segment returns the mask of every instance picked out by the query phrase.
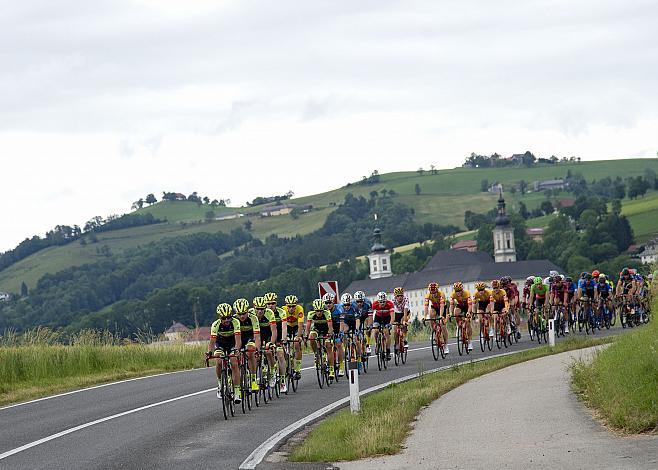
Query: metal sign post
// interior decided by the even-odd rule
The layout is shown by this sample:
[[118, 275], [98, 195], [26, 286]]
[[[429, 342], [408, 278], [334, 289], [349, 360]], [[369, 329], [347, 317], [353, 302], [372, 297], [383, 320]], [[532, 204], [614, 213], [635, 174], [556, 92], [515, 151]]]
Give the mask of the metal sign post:
[[548, 334], [549, 346], [554, 348], [555, 344], [555, 331], [554, 324], [555, 326], [555, 321], [554, 319], [550, 319], [548, 323], [549, 323], [549, 329]]
[[349, 364], [349, 378], [350, 400], [350, 409], [352, 413], [359, 413], [360, 409], [359, 382], [358, 365], [356, 361], [351, 361]]

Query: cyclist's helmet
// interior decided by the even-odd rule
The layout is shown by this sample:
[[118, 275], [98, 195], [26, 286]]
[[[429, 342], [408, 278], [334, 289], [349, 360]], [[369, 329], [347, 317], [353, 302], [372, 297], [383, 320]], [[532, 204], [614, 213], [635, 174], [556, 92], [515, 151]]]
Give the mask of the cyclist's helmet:
[[589, 273], [586, 272], [582, 272], [580, 276], [581, 279], [585, 279], [587, 274]]
[[385, 292], [381, 291], [377, 294], [377, 299], [381, 302], [385, 302], [387, 299], [387, 295]]
[[335, 301], [335, 295], [332, 293], [331, 293], [328, 292], [323, 295], [322, 300], [326, 303], [332, 303], [332, 305]]
[[347, 293], [343, 293], [341, 297], [341, 303], [345, 305], [350, 305], [352, 301], [352, 297], [351, 294]]
[[243, 298], [238, 298], [233, 304], [233, 309], [235, 313], [239, 315], [247, 313], [249, 309], [249, 303], [247, 299]]
[[217, 306], [217, 316], [223, 319], [231, 317], [232, 313], [232, 309], [230, 304], [226, 303], [222, 303]]
[[297, 296], [291, 294], [291, 295], [286, 296], [284, 300], [286, 305], [290, 306], [294, 306], [298, 304], [299, 300], [298, 300]]
[[487, 285], [483, 282], [477, 282], [475, 286], [476, 290], [481, 291], [485, 290], [486, 286]]
[[323, 300], [321, 299], [315, 299], [312, 303], [313, 310], [316, 311], [323, 311], [325, 308], [325, 304]]
[[439, 288], [437, 283], [435, 282], [430, 282], [428, 285], [428, 291], [432, 292], [436, 292], [438, 289]]
[[553, 270], [552, 269], [549, 273], [549, 276], [552, 277], [553, 277], [559, 274], [557, 271]]
[[461, 292], [463, 289], [463, 285], [462, 283], [458, 281], [453, 284], [453, 289], [457, 292]]
[[404, 294], [404, 289], [401, 287], [396, 287], [393, 292], [394, 294], [394, 296], [403, 296]]
[[601, 284], [605, 284], [607, 282], [607, 278], [605, 274], [599, 274], [598, 278], [598, 282]]
[[539, 285], [543, 284], [543, 279], [540, 277], [538, 276], [534, 278], [533, 282], [535, 285]]
[[495, 279], [491, 281], [491, 285], [493, 289], [499, 289], [501, 285], [500, 281], [496, 279]]
[[354, 294], [354, 300], [357, 301], [365, 301], [365, 299], [366, 297], [364, 292], [362, 291], [356, 291]]
[[254, 298], [252, 303], [255, 309], [262, 309], [266, 308], [266, 302], [264, 298], [265, 297], [259, 296]]
[[594, 270], [592, 273], [592, 277], [595, 278], [597, 278], [600, 274], [601, 273], [597, 270]]
[[511, 284], [512, 280], [513, 279], [509, 276], [503, 276], [500, 280], [502, 285], [505, 286]]
[[535, 276], [530, 276], [526, 278], [526, 285], [530, 285], [534, 283]]
[[573, 283], [573, 279], [569, 276], [568, 275], [565, 279], [566, 282], [569, 283]]
[[592, 274], [590, 273], [586, 273], [585, 275], [585, 279], [589, 281], [590, 280], [592, 279]]
[[552, 281], [555, 283], [560, 282], [562, 281], [562, 277], [558, 274], [559, 275], [553, 276]]
[[278, 297], [276, 293], [272, 292], [269, 292], [265, 294], [264, 297], [266, 303], [272, 303], [277, 301]]
[[629, 274], [629, 269], [626, 267], [624, 267], [621, 272], [621, 276], [628, 276]]

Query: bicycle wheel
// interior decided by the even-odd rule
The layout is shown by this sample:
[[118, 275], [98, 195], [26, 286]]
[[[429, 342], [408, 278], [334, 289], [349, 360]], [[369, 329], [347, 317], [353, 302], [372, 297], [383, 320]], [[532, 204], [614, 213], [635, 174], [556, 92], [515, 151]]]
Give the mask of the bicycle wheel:
[[384, 335], [382, 334], [380, 338], [382, 343], [381, 347], [382, 353], [382, 359], [383, 369], [387, 369], [389, 359], [388, 358], [387, 346], [387, 342]]
[[528, 334], [532, 342], [535, 338], [535, 332], [534, 321], [533, 317], [534, 317], [533, 313], [530, 313], [528, 317], [527, 322]]
[[265, 376], [266, 380], [266, 387], [267, 397], [266, 402], [272, 400], [273, 396], [273, 391], [271, 386], [272, 378], [273, 374], [272, 367], [270, 367], [268, 362]]
[[262, 370], [260, 356], [257, 356], [256, 367], [256, 381], [259, 386], [259, 390], [253, 393], [253, 398], [255, 406], [258, 407], [260, 406], [260, 394], [262, 375]]
[[437, 361], [439, 356], [439, 345], [437, 342], [437, 336], [436, 331], [432, 330], [431, 329], [430, 336], [431, 348], [433, 357], [435, 361]]
[[228, 381], [226, 372], [226, 368], [223, 367], [221, 373], [220, 384], [222, 407], [223, 415], [225, 420], [228, 420], [228, 416], [230, 412], [227, 399], [229, 395], [228, 388]]
[[480, 320], [479, 327], [479, 343], [480, 341], [481, 352], [485, 352], [485, 337], [483, 331], [484, 326], [484, 322]]
[[240, 366], [240, 378], [241, 400], [241, 407], [243, 414], [246, 414], [247, 409], [249, 405], [248, 404], [248, 396], [249, 392], [248, 385], [248, 376], [246, 372], [246, 360], [243, 360]]
[[375, 347], [375, 351], [377, 359], [378, 370], [382, 370], [383, 366], [382, 355], [380, 338], [381, 332], [378, 332], [376, 339]]
[[500, 336], [500, 329], [499, 325], [496, 325], [494, 329], [495, 331], [495, 339], [496, 345], [498, 349], [501, 349], [501, 345], [502, 339]]
[[457, 328], [457, 332], [456, 336], [458, 351], [458, 352], [461, 357], [464, 353], [464, 347], [462, 341], [462, 327], [460, 323]]

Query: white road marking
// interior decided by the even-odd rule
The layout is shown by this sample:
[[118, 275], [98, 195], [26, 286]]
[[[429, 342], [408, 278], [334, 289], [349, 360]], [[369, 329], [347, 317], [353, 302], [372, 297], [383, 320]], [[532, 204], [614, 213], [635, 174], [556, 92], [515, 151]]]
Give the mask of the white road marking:
[[[239, 470], [253, 470], [260, 464], [267, 454], [285, 438], [296, 431], [349, 402], [349, 397], [345, 397], [314, 412], [279, 431], [269, 438], [253, 451], [242, 463], [239, 467]], [[494, 358], [523, 352], [523, 350], [504, 353], [443, 366], [429, 370], [423, 373], [432, 373], [448, 369], [456, 365], [462, 365], [474, 362], [478, 362]], [[403, 382], [419, 377], [418, 373], [396, 379], [371, 387], [360, 392], [360, 395], [365, 395], [383, 389], [389, 385]]]
[[205, 393], [216, 390], [216, 388], [210, 388], [212, 389], [203, 390], [174, 398], [151, 404], [109, 416], [86, 423], [82, 424], [48, 436], [0, 454], [0, 460], [1, 460], [31, 448], [83, 429], [98, 424], [117, 418], [141, 411], [158, 406]]

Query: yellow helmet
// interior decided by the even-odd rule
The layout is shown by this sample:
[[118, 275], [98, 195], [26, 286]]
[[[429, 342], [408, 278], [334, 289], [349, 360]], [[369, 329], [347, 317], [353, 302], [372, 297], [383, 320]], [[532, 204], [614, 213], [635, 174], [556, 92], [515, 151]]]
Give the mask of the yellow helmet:
[[404, 295], [404, 289], [401, 287], [396, 287], [393, 292], [395, 297], [396, 296]]
[[495, 289], [499, 289], [500, 287], [500, 281], [497, 279], [495, 279], [491, 281], [492, 288]]
[[265, 308], [266, 306], [266, 302], [264, 298], [259, 296], [253, 299], [253, 304], [254, 308], [259, 308], [257, 309]]
[[316, 311], [320, 311], [325, 310], [325, 304], [323, 300], [321, 299], [316, 299], [312, 302], [313, 310]]
[[485, 290], [486, 286], [487, 285], [483, 282], [477, 282], [475, 286], [476, 290], [481, 291]]
[[221, 318], [226, 318], [231, 316], [232, 314], [232, 309], [230, 304], [226, 303], [222, 303], [217, 306], [217, 315]]
[[297, 296], [293, 295], [289, 295], [285, 297], [285, 304], [288, 305], [292, 306], [297, 305], [299, 301], [298, 300]]
[[457, 292], [459, 292], [463, 290], [463, 285], [462, 283], [458, 281], [453, 284], [453, 289]]
[[243, 298], [238, 298], [233, 304], [233, 310], [234, 310], [236, 314], [240, 315], [241, 314], [247, 313], [249, 309], [249, 303], [247, 299]]
[[278, 297], [276, 293], [272, 292], [269, 292], [264, 295], [264, 299], [266, 303], [275, 302], [277, 301]]

